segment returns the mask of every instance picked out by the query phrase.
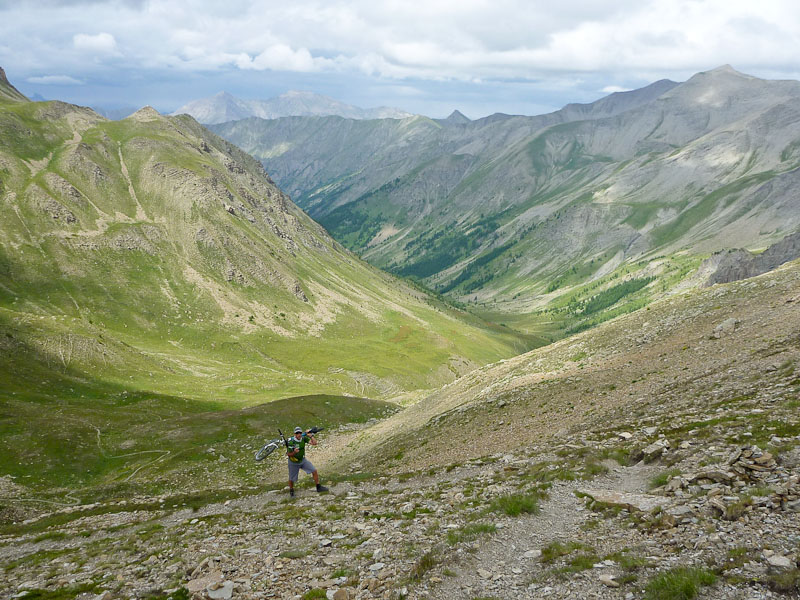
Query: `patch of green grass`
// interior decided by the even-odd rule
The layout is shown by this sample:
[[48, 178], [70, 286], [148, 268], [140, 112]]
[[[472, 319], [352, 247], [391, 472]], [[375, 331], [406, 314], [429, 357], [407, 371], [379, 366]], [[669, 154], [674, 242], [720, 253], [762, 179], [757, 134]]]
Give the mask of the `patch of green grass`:
[[327, 598], [326, 592], [327, 591], [321, 588], [313, 588], [306, 592], [301, 596], [302, 600], [312, 600], [323, 599]]
[[674, 477], [680, 475], [680, 470], [675, 468], [662, 472], [652, 477], [648, 483], [648, 486], [651, 490], [665, 485]]
[[717, 576], [708, 569], [696, 567], [676, 567], [653, 577], [646, 585], [644, 599], [649, 600], [691, 600], [697, 597], [701, 587], [712, 585], [716, 582]]
[[578, 479], [578, 474], [571, 468], [562, 461], [557, 463], [545, 462], [541, 462], [531, 466], [527, 471], [520, 472], [520, 478], [529, 481], [547, 483], [557, 480], [564, 481], [573, 481]]
[[765, 580], [770, 589], [783, 594], [797, 594], [800, 590], [800, 569], [795, 568], [786, 570], [776, 573], [767, 575]]
[[582, 479], [590, 479], [598, 475], [605, 474], [609, 471], [608, 467], [600, 463], [593, 459], [587, 459], [584, 463], [582, 470]]
[[631, 466], [635, 461], [632, 456], [632, 450], [617, 447], [615, 448], [604, 448], [599, 454], [600, 459], [612, 459], [622, 466]]
[[513, 493], [498, 497], [492, 500], [488, 508], [490, 512], [500, 512], [508, 516], [518, 516], [522, 514], [536, 514], [540, 511], [539, 500], [546, 496], [545, 492], [534, 491], [525, 493]]
[[466, 542], [475, 540], [482, 535], [496, 533], [496, 526], [491, 523], [471, 523], [461, 528], [447, 531], [447, 540], [450, 545], [454, 545], [460, 542]]
[[541, 562], [547, 563], [551, 563], [560, 557], [568, 555], [577, 550], [592, 550], [589, 546], [580, 542], [572, 541], [565, 543], [554, 541], [542, 548], [542, 554], [540, 558]]
[[167, 594], [168, 593], [157, 594], [145, 597], [145, 600], [191, 600], [191, 595], [187, 589], [183, 587], [180, 588]]
[[98, 586], [94, 583], [83, 583], [75, 586], [60, 588], [53, 590], [38, 589], [28, 590], [24, 596], [21, 596], [21, 600], [74, 600], [78, 595], [97, 591]]
[[633, 556], [630, 549], [626, 548], [621, 551], [611, 553], [605, 556], [604, 559], [612, 560], [619, 564], [622, 569], [626, 571], [631, 571], [647, 565], [648, 563], [646, 559], [638, 556]]
[[555, 574], [563, 575], [576, 573], [587, 570], [592, 569], [594, 564], [598, 563], [601, 559], [596, 555], [592, 553], [583, 553], [570, 558], [565, 566], [555, 570]]
[[729, 549], [723, 562], [719, 567], [719, 571], [724, 574], [727, 571], [740, 568], [745, 564], [753, 560], [757, 560], [758, 556], [758, 552], [747, 547], [741, 546]]
[[33, 541], [38, 542], [50, 540], [60, 540], [64, 539], [68, 537], [67, 533], [60, 531], [52, 531], [36, 536]]
[[346, 568], [337, 568], [331, 575], [332, 578], [348, 577], [356, 573], [352, 569]]
[[411, 569], [409, 576], [414, 581], [418, 581], [422, 579], [425, 574], [435, 567], [439, 560], [435, 551], [431, 550], [422, 555], [414, 564]]
[[283, 558], [295, 559], [305, 557], [311, 552], [307, 549], [298, 549], [296, 550], [290, 550], [284, 551], [279, 554], [280, 557]]

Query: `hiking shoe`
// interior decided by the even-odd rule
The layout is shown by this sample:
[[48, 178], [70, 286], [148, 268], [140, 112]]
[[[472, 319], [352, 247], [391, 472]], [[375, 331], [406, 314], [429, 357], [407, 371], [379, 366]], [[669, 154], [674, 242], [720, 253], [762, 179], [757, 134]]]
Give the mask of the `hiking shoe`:
[[318, 484], [316, 487], [316, 491], [319, 493], [329, 492], [328, 488], [322, 485]]
[[294, 489], [290, 489], [289, 492], [290, 493], [290, 497], [294, 497], [295, 496], [295, 492]]

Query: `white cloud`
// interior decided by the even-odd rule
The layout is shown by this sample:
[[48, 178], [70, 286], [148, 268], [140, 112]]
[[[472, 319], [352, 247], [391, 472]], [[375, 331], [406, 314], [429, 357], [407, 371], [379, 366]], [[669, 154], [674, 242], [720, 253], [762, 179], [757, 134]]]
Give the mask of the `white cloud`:
[[489, 84], [537, 85], [536, 92], [548, 91], [567, 101], [592, 101], [609, 81], [603, 93], [637, 87], [661, 78], [679, 79], [727, 63], [746, 73], [777, 78], [796, 78], [800, 43], [800, 4], [795, 0], [659, 0], [429, 0], [423, 2], [359, 0], [183, 0], [48, 0], [42, 3], [0, 1], [0, 63], [26, 77], [42, 73], [67, 73], [88, 81], [142, 81], [175, 82], [177, 77], [206, 82], [217, 76], [221, 83], [246, 76], [265, 85], [265, 72], [281, 73], [270, 81], [285, 80], [292, 74], [378, 82], [388, 93], [387, 83], [417, 87], [446, 83], [477, 85], [489, 98]]
[[611, 94], [609, 93], [614, 93], [631, 91], [631, 88], [627, 88], [619, 86], [613, 85], [608, 85], [601, 89], [601, 92]]
[[80, 33], [73, 36], [73, 44], [76, 49], [83, 50], [103, 54], [117, 54], [117, 45], [115, 37], [111, 34], [107, 33], [101, 33], [94, 35]]
[[26, 79], [27, 83], [50, 85], [83, 85], [85, 82], [72, 77], [64, 75], [48, 75], [44, 76], [30, 77]]
[[[755, 8], [749, 0], [562, 0], [556, 4], [539, 0], [429, 0], [422, 3], [393, 0], [304, 0], [202, 1], [151, 0], [146, 3], [87, 3], [79, 9], [58, 3], [38, 12], [27, 3], [8, 6], [0, 17], [0, 39], [32, 37], [41, 43], [30, 46], [43, 64], [79, 59], [81, 53], [94, 52], [96, 60], [119, 56], [120, 39], [132, 66], [192, 70], [234, 68], [249, 70], [356, 72], [390, 78], [454, 79], [464, 81], [499, 78], [537, 79], [558, 72], [653, 70], [690, 71], [710, 68], [725, 63], [768, 67], [792, 65], [800, 51], [800, 10], [795, 0], [761, 0]], [[58, 45], [66, 33], [71, 41], [72, 54]], [[86, 33], [87, 26], [102, 30], [99, 34]]]
[[307, 48], [300, 48], [296, 50], [285, 44], [275, 44], [265, 49], [253, 57], [246, 53], [239, 54], [234, 61], [237, 67], [242, 69], [308, 72], [320, 70], [330, 61], [320, 57], [314, 58]]

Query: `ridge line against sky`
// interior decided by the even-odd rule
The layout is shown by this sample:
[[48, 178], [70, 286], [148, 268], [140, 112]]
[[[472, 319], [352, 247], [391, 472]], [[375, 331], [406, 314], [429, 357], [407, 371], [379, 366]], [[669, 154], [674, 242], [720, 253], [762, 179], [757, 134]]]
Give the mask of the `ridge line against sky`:
[[293, 89], [313, 91], [359, 107], [390, 106], [438, 118], [458, 109], [473, 119], [493, 113], [538, 114], [555, 110], [570, 102], [590, 102], [611, 92], [641, 87], [659, 79], [685, 80], [693, 74], [728, 63], [743, 72], [770, 79], [800, 79], [800, 5], [794, 0], [567, 0], [555, 3], [538, 0], [389, 0], [377, 3], [372, 0], [217, 1], [115, 0], [42, 0], [35, 2], [0, 0], [0, 62], [11, 80], [23, 93], [95, 106], [140, 106], [148, 103], [167, 113], [194, 99], [210, 96], [223, 90], [243, 99], [267, 99]]

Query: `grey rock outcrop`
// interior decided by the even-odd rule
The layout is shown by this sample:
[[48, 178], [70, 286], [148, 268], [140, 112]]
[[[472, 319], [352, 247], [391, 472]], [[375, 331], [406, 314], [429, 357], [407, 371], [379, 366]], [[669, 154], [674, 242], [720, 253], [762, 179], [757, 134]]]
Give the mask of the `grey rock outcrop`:
[[728, 250], [717, 253], [705, 261], [701, 268], [714, 268], [713, 272], [706, 281], [705, 287], [720, 283], [727, 283], [757, 276], [772, 270], [789, 261], [800, 258], [800, 232], [797, 232], [772, 245], [761, 254], [754, 254], [743, 249]]

